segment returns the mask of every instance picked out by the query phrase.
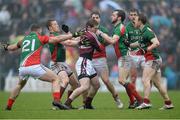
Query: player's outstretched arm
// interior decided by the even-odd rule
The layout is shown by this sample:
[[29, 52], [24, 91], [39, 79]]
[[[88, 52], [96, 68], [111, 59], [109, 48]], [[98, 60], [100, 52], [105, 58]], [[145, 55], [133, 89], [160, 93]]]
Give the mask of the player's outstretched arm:
[[102, 37], [106, 42], [110, 44], [114, 44], [119, 40], [119, 36], [115, 35], [113, 35], [113, 37], [108, 36], [107, 34], [102, 32], [103, 31], [97, 30], [96, 34]]
[[78, 38], [73, 38], [69, 40], [62, 42], [61, 43], [66, 46], [74, 47], [78, 45], [80, 41], [80, 37], [76, 37]]
[[69, 34], [61, 35], [53, 37], [50, 37], [49, 39], [49, 43], [58, 43], [64, 41], [65, 41], [72, 38], [73, 36], [70, 32]]
[[22, 40], [20, 41], [16, 44], [8, 45], [10, 44], [3, 44], [4, 50], [7, 51], [14, 51], [20, 48], [21, 48]]

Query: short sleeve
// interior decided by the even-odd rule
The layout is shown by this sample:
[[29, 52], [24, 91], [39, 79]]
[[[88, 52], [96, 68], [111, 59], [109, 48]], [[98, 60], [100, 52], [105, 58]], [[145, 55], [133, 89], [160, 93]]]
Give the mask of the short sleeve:
[[148, 27], [147, 28], [146, 37], [149, 41], [154, 38], [155, 38], [155, 35], [153, 31]]
[[41, 36], [42, 35], [38, 35], [38, 37], [41, 42], [41, 43], [45, 44], [49, 42], [49, 36], [45, 35]]

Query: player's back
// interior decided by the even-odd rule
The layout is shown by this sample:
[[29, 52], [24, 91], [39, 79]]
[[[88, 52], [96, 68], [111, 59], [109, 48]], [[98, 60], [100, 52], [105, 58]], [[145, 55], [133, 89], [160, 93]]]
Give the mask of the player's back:
[[101, 51], [100, 46], [100, 44], [96, 35], [97, 34], [92, 33], [94, 32], [86, 31], [84, 35], [82, 37], [81, 35], [79, 46], [80, 57], [84, 57], [87, 58], [91, 60], [93, 55], [94, 50], [96, 49], [97, 51]]
[[31, 65], [40, 64], [40, 55], [42, 48], [43, 47], [41, 42], [38, 37], [38, 34], [34, 32], [31, 32], [29, 35], [25, 36], [22, 42], [22, 47], [21, 54], [20, 63], [21, 61], [20, 65], [23, 66], [29, 66]]

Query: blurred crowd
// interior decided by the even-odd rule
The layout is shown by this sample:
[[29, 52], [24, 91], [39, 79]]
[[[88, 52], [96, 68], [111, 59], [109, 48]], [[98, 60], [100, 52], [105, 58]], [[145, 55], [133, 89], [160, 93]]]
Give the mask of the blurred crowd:
[[[92, 11], [97, 10], [101, 11], [101, 20], [102, 24], [108, 28], [111, 35], [112, 27], [110, 17], [112, 10], [117, 9], [124, 9], [128, 15], [128, 10], [135, 8], [139, 9], [140, 11], [148, 16], [148, 19], [152, 27], [159, 39], [161, 43], [160, 49], [163, 59], [162, 74], [167, 78], [168, 84], [168, 89], [173, 89], [180, 88], [180, 33], [179, 35], [180, 27], [179, 23], [180, 19], [180, 0], [149, 0], [151, 1], [143, 0], [0, 0], [0, 42], [7, 42], [12, 44], [23, 38], [23, 37], [27, 32], [29, 27], [33, 22], [40, 23], [44, 26], [48, 19], [53, 18], [57, 20], [59, 24], [66, 24], [71, 26], [71, 31], [75, 31], [76, 29], [83, 28]], [[0, 76], [5, 77], [10, 69], [14, 71], [14, 75], [18, 73], [19, 56], [19, 51], [13, 52], [6, 52], [1, 50], [0, 55], [1, 55], [0, 64]], [[116, 77], [117, 70], [116, 65], [114, 62], [115, 56], [110, 56], [109, 65], [111, 72], [111, 77]], [[108, 49], [109, 56], [113, 50], [109, 47]], [[126, 23], [128, 20], [128, 16], [127, 18]], [[46, 33], [46, 30], [43, 31]], [[72, 51], [72, 49], [69, 50]]]

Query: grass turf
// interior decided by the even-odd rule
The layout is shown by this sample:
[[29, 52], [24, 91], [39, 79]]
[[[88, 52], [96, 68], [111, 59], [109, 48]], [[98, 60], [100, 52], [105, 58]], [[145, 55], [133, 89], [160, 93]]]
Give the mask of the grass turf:
[[[169, 91], [169, 94], [172, 100], [175, 107], [174, 109], [170, 110], [158, 110], [163, 104], [162, 98], [160, 96], [158, 92], [151, 93], [150, 97], [153, 107], [150, 109], [143, 110], [127, 109], [128, 105], [128, 99], [125, 93], [120, 93], [121, 98], [125, 106], [123, 109], [120, 109], [116, 108], [115, 104], [112, 97], [110, 93], [98, 93], [95, 98], [93, 102], [93, 105], [97, 108], [94, 110], [68, 110], [70, 111], [59, 110], [57, 111], [51, 110], [51, 103], [52, 99], [51, 97], [51, 93], [21, 93], [14, 105], [12, 111], [6, 111], [4, 110], [9, 94], [10, 93], [4, 92], [0, 92], [0, 119], [128, 119], [126, 118], [133, 119], [169, 119], [180, 118], [180, 91]], [[82, 105], [82, 101], [80, 96], [78, 99], [73, 102], [73, 106], [78, 106]], [[65, 97], [64, 96], [63, 101], [65, 101]]]

